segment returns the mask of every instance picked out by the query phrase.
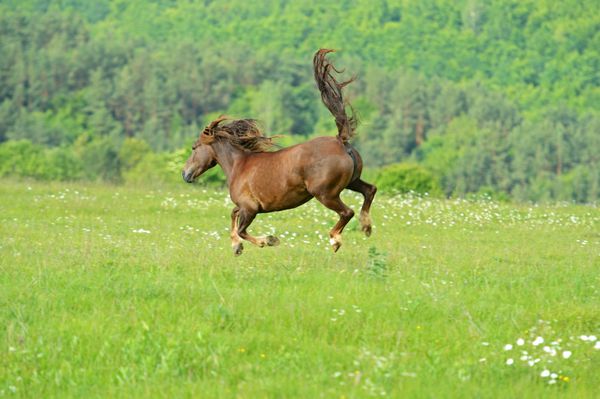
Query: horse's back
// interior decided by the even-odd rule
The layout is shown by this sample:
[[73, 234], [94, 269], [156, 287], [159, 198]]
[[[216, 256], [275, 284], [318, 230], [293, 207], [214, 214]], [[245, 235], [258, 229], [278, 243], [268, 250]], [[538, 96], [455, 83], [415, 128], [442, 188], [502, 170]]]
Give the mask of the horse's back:
[[348, 153], [347, 149], [337, 137], [319, 137], [296, 146], [295, 150], [298, 154], [297, 166], [302, 176], [308, 191], [313, 194], [325, 188], [340, 192], [350, 183], [357, 165], [355, 165], [356, 160]]
[[349, 184], [355, 167], [353, 159], [347, 152], [343, 144], [335, 137], [320, 137], [275, 152], [255, 153], [248, 157], [237, 177], [233, 194], [237, 197], [243, 192], [249, 193], [260, 205], [261, 211], [269, 211], [285, 209], [299, 205], [323, 190], [340, 192]]

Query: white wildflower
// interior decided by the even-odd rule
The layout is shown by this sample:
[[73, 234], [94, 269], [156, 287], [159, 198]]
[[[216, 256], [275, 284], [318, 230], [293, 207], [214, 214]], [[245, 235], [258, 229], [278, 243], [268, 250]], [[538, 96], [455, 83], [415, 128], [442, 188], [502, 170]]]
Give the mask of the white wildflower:
[[540, 375], [541, 377], [545, 378], [549, 376], [550, 376], [550, 371], [546, 369], [542, 371]]
[[514, 362], [515, 361], [511, 358], [510, 358], [506, 360], [506, 365], [512, 365]]
[[562, 356], [564, 359], [568, 359], [570, 356], [571, 358], [572, 352], [570, 351], [564, 351], [562, 352]]
[[507, 351], [514, 349], [512, 348], [514, 347], [510, 344], [506, 344], [504, 347], [504, 350]]
[[544, 343], [544, 339], [540, 336], [539, 336], [531, 343], [535, 346], [537, 346], [543, 343]]
[[524, 339], [520, 338], [516, 340], [516, 342], [518, 346], [523, 346], [525, 342]]

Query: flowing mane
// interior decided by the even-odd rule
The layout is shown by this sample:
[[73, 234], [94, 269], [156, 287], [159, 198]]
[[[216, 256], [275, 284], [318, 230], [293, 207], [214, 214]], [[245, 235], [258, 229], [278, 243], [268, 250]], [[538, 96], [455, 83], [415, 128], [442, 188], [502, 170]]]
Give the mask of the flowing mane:
[[201, 142], [208, 143], [217, 140], [224, 140], [230, 143], [236, 147], [245, 151], [252, 152], [266, 152], [272, 149], [276, 145], [273, 141], [273, 137], [267, 137], [262, 134], [255, 119], [246, 119], [232, 120], [224, 124], [220, 124], [228, 119], [224, 117], [220, 117], [212, 122], [205, 128], [195, 146]]

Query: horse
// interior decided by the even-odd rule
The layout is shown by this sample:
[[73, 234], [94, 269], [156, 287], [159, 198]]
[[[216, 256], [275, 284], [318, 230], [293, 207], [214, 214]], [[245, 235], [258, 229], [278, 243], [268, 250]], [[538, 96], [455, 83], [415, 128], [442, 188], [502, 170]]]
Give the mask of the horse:
[[[232, 120], [225, 116], [221, 116], [206, 126], [192, 147], [192, 152], [182, 171], [184, 181], [191, 183], [210, 168], [219, 165], [226, 176], [231, 200], [235, 205], [231, 213], [231, 243], [235, 256], [242, 254], [243, 248], [242, 239], [261, 247], [279, 245], [279, 238], [272, 236], [254, 237], [246, 231], [257, 214], [296, 208], [314, 198], [339, 215], [339, 219], [329, 233], [331, 246], [336, 253], [342, 244], [341, 234], [344, 228], [354, 215], [354, 211], [341, 201], [340, 194], [344, 188], [361, 193], [364, 198], [359, 217], [361, 228], [367, 237], [371, 235], [372, 224], [369, 212], [377, 187], [360, 179], [364, 162], [359, 153], [348, 141], [354, 136], [357, 123], [352, 107], [344, 101], [341, 90], [355, 79], [338, 82], [333, 73], [340, 73], [327, 58], [327, 54], [335, 50], [319, 49], [313, 58], [314, 76], [321, 94], [322, 101], [335, 119], [338, 132], [336, 136], [319, 137], [306, 142], [274, 151], [273, 138], [262, 135], [255, 120], [249, 119]], [[350, 108], [350, 117], [346, 112], [346, 108]]]

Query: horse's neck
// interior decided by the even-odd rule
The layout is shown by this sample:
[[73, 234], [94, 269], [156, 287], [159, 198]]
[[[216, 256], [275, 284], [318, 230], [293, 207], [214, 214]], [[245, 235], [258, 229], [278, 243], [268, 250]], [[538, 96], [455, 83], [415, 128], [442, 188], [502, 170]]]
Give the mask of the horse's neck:
[[215, 152], [217, 162], [223, 170], [226, 176], [228, 181], [230, 181], [230, 177], [234, 168], [236, 163], [243, 159], [247, 155], [244, 151], [239, 149], [228, 143], [224, 142], [218, 142], [212, 145]]

